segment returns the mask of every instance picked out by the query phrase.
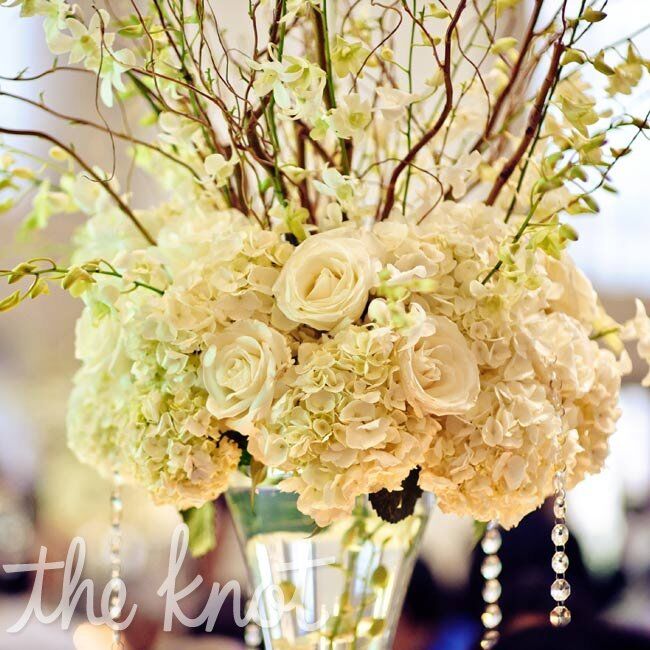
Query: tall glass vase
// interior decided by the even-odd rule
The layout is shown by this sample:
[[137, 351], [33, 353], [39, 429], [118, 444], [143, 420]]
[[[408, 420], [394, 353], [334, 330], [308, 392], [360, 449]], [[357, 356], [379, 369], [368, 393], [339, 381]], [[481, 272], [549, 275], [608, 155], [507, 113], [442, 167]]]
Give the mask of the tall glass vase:
[[425, 494], [420, 500], [413, 515], [396, 524], [385, 523], [375, 513], [367, 499], [359, 499], [353, 515], [324, 529], [318, 529], [312, 520], [297, 510], [295, 494], [283, 493], [273, 483], [258, 487], [253, 501], [249, 487], [233, 488], [226, 495], [249, 570], [253, 602], [262, 631], [266, 650], [388, 650], [391, 646], [420, 542], [432, 507], [432, 496]]

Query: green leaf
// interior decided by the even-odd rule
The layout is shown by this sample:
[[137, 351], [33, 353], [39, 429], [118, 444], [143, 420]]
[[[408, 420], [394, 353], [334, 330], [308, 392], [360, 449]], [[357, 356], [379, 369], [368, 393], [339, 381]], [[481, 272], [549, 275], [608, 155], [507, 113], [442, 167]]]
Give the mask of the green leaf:
[[207, 502], [200, 508], [191, 508], [180, 513], [184, 522], [189, 527], [189, 545], [190, 551], [193, 557], [200, 557], [204, 555], [215, 548], [216, 544], [215, 517], [215, 508], [213, 502]]
[[374, 637], [378, 636], [384, 632], [386, 625], [385, 619], [374, 618], [369, 628], [367, 633], [369, 637]]
[[585, 62], [585, 57], [580, 51], [570, 48], [565, 51], [561, 60], [561, 65], [567, 65], [571, 63], [579, 63], [581, 64]]
[[12, 284], [19, 281], [28, 274], [35, 270], [37, 268], [34, 264], [27, 262], [22, 262], [12, 269], [11, 273], [8, 277], [8, 284]]
[[558, 151], [553, 153], [549, 155], [544, 159], [544, 163], [550, 167], [550, 169], [554, 169], [557, 164], [563, 157], [563, 152]]
[[508, 51], [515, 46], [518, 42], [516, 38], [512, 37], [503, 37], [495, 41], [490, 49], [493, 54], [501, 54]]
[[296, 585], [288, 580], [286, 580], [279, 583], [278, 586], [281, 591], [285, 609], [290, 608], [295, 608], [299, 604], [298, 591]]
[[598, 148], [604, 144], [606, 137], [604, 133], [600, 133], [587, 140], [580, 148], [583, 151], [590, 151]]
[[272, 179], [270, 177], [266, 177], [258, 184], [258, 188], [260, 193], [263, 194], [270, 188], [272, 187], [273, 183]]
[[18, 290], [8, 296], [4, 299], [0, 301], [0, 312], [5, 312], [10, 310], [16, 307], [21, 301], [21, 294], [20, 290]]
[[501, 16], [505, 11], [513, 8], [520, 3], [521, 0], [496, 0], [496, 14], [497, 18]]
[[429, 8], [430, 16], [434, 18], [441, 19], [449, 18], [450, 16], [449, 11], [439, 6], [434, 3], [430, 3]]
[[588, 179], [587, 173], [582, 168], [578, 166], [573, 166], [569, 171], [567, 175], [569, 179], [578, 179], [586, 182]]
[[484, 536], [487, 529], [488, 522], [483, 522], [475, 520], [473, 523], [473, 537], [475, 544], [479, 545], [478, 544]]
[[251, 509], [255, 511], [255, 496], [259, 485], [264, 482], [267, 476], [267, 467], [261, 462], [251, 457], [250, 466], [250, 472], [252, 483], [250, 492], [251, 502]]
[[592, 62], [592, 64], [596, 70], [608, 76], [615, 75], [615, 70], [605, 63], [604, 56], [604, 51], [601, 51], [597, 56]]
[[570, 203], [566, 208], [566, 212], [571, 215], [577, 215], [586, 213], [591, 211], [580, 198]]
[[379, 565], [374, 571], [371, 578], [371, 584], [374, 588], [379, 589], [384, 589], [388, 584], [389, 579], [389, 575], [387, 570], [385, 566]]
[[642, 59], [638, 55], [632, 42], [629, 42], [627, 51], [626, 62], [634, 64], [642, 64]]
[[554, 177], [547, 179], [541, 179], [535, 183], [534, 190], [535, 193], [545, 193], [551, 191], [560, 187], [564, 184], [562, 179], [558, 177]]
[[95, 283], [94, 278], [84, 269], [80, 267], [72, 267], [62, 280], [62, 288], [70, 292], [73, 297], [78, 297], [84, 293], [88, 289], [90, 285]]
[[118, 29], [118, 34], [123, 37], [136, 39], [142, 37], [144, 34], [144, 28], [139, 24], [137, 25], [130, 25], [119, 30]]
[[16, 188], [16, 185], [10, 177], [0, 180], [0, 190], [9, 189], [9, 188], [14, 189]]
[[351, 526], [342, 536], [342, 545], [345, 549], [353, 545], [352, 544], [357, 542], [359, 538], [363, 535], [364, 529], [364, 525], [362, 520], [355, 519], [354, 523]]
[[592, 8], [587, 8], [584, 13], [579, 18], [588, 22], [599, 22], [603, 20], [608, 16], [604, 11], [595, 10]]
[[568, 224], [561, 224], [559, 231], [559, 235], [566, 240], [574, 241], [578, 241], [579, 237], [578, 233], [573, 227]]
[[42, 278], [38, 278], [29, 291], [30, 298], [34, 299], [40, 295], [49, 294], [49, 286], [47, 282]]

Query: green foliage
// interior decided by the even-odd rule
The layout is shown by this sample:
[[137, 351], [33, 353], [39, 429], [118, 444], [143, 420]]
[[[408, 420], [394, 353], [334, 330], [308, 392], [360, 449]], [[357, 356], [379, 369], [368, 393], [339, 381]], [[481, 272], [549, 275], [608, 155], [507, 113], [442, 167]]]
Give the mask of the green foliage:
[[567, 65], [571, 63], [576, 63], [581, 64], [585, 62], [586, 58], [584, 54], [578, 50], [571, 48], [567, 48], [561, 59], [561, 65]]
[[585, 137], [590, 136], [587, 127], [597, 123], [599, 119], [598, 113], [594, 110], [594, 102], [590, 102], [586, 101], [582, 102], [573, 101], [566, 97], [562, 97], [560, 101], [560, 107], [564, 116], [568, 121], [579, 133]]
[[2, 300], [0, 300], [0, 312], [8, 311], [12, 309], [18, 305], [21, 301], [21, 291], [17, 290]]
[[80, 297], [95, 281], [91, 274], [83, 266], [71, 267], [63, 278], [62, 281], [62, 288], [70, 292], [71, 295], [75, 297]]
[[549, 222], [541, 224], [534, 224], [529, 227], [531, 234], [528, 240], [527, 247], [530, 250], [541, 250], [551, 257], [558, 259], [561, 257], [562, 252], [570, 242], [577, 241], [578, 235], [574, 228], [570, 225], [561, 223], [556, 215]]
[[624, 95], [631, 95], [633, 90], [637, 87], [643, 77], [644, 71], [650, 70], [650, 61], [643, 59], [638, 53], [632, 42], [628, 43], [626, 55], [624, 60], [613, 68], [613, 74], [609, 76], [608, 83], [607, 92], [612, 96], [619, 94]]
[[216, 524], [215, 520], [216, 514], [213, 502], [208, 502], [199, 508], [191, 508], [180, 513], [184, 522], [189, 527], [189, 547], [191, 554], [195, 557], [200, 557], [206, 554], [215, 548], [216, 544]]
[[491, 47], [490, 51], [494, 54], [502, 54], [508, 51], [514, 47], [517, 43], [517, 39], [513, 37], [503, 37], [495, 41]]
[[429, 16], [433, 18], [441, 19], [445, 19], [450, 17], [449, 11], [443, 7], [435, 3], [429, 3]]
[[371, 577], [371, 581], [370, 582], [373, 588], [380, 590], [385, 589], [388, 584], [389, 578], [388, 571], [384, 565], [379, 565], [374, 571]]
[[615, 73], [614, 69], [609, 66], [605, 61], [605, 53], [602, 49], [592, 61], [592, 64], [597, 71], [608, 76], [614, 75]]
[[496, 14], [497, 18], [501, 16], [504, 12], [515, 7], [520, 4], [521, 0], [496, 0]]
[[594, 8], [588, 7], [580, 17], [580, 20], [584, 20], [588, 22], [599, 22], [605, 19], [607, 15], [605, 12], [593, 9]]
[[475, 521], [473, 523], [473, 537], [475, 545], [478, 545], [481, 540], [484, 536], [487, 529], [487, 522]]
[[[57, 265], [55, 261], [48, 258], [36, 258], [19, 264], [11, 270], [0, 269], [0, 277], [6, 277], [8, 284], [13, 284], [28, 278], [32, 281], [25, 291], [18, 290], [0, 302], [3, 307], [0, 311], [7, 311], [15, 307], [28, 297], [32, 299], [49, 293], [49, 287], [48, 282], [60, 282], [63, 289], [67, 291], [74, 297], [79, 297], [91, 286], [96, 283], [95, 275], [101, 275], [122, 278], [121, 274], [111, 264], [104, 260], [92, 260], [79, 265], [68, 268]], [[127, 284], [126, 290], [131, 290], [135, 288], [143, 288], [154, 292], [161, 296], [165, 291], [136, 280]]]

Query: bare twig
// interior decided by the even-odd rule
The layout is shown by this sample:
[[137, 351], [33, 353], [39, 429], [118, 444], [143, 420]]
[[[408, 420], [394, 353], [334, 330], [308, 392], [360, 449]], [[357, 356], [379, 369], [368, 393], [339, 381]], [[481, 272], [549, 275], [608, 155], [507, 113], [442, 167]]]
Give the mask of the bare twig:
[[130, 134], [120, 132], [113, 129], [79, 117], [62, 113], [40, 102], [12, 93], [0, 90], [0, 97], [4, 96], [28, 104], [46, 112], [55, 117], [68, 121], [72, 124], [84, 126], [107, 133], [110, 132], [116, 138], [130, 142], [135, 145], [141, 146], [157, 152], [171, 161], [185, 168], [195, 179], [199, 180], [199, 176], [191, 166], [168, 152], [153, 144], [138, 138]]
[[119, 208], [132, 222], [149, 244], [156, 245], [156, 242], [132, 211], [115, 190], [111, 187], [109, 182], [102, 178], [76, 153], [72, 147], [66, 145], [56, 138], [46, 133], [38, 131], [30, 130], [14, 129], [0, 126], [0, 133], [25, 137], [30, 137], [45, 140], [60, 148], [76, 161], [92, 179], [101, 184], [106, 191], [116, 203]]
[[549, 91], [553, 85], [560, 67], [560, 60], [564, 47], [560, 36], [555, 43], [548, 71], [529, 114], [528, 121], [522, 140], [510, 159], [504, 164], [486, 200], [486, 205], [493, 205], [498, 197], [503, 187], [508, 181], [526, 152], [534, 137], [543, 116], [543, 110]]
[[383, 220], [389, 217], [395, 201], [396, 185], [400, 175], [414, 160], [418, 153], [423, 148], [433, 139], [443, 126], [453, 105], [453, 83], [451, 79], [451, 42], [455, 29], [466, 6], [468, 0], [461, 0], [446, 31], [445, 42], [445, 59], [442, 65], [446, 97], [442, 112], [431, 129], [414, 145], [401, 162], [397, 165], [390, 178], [386, 192], [386, 198], [378, 220]]
[[535, 29], [542, 7], [544, 0], [535, 0], [535, 4], [533, 10], [524, 39], [522, 42], [517, 60], [506, 85], [495, 102], [494, 108], [490, 115], [483, 134], [474, 146], [473, 150], [479, 149], [490, 137], [506, 101], [517, 82], [527, 55], [533, 41], [535, 33]]

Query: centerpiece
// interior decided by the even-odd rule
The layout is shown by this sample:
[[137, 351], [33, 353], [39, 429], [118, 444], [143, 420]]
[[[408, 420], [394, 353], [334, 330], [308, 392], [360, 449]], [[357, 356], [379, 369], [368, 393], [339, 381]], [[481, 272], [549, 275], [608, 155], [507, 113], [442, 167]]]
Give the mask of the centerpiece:
[[[647, 117], [621, 113], [619, 99], [633, 93], [649, 66], [633, 42], [617, 42], [591, 53], [582, 48], [583, 36], [606, 17], [595, 2], [452, 1], [253, 0], [243, 4], [250, 38], [236, 38], [223, 24], [241, 8], [213, 9], [209, 3], [163, 0], [118, 10], [84, 9], [61, 0], [18, 0], [22, 16], [42, 16], [47, 43], [57, 59], [47, 72], [16, 74], [13, 85], [71, 71], [94, 75], [99, 104], [131, 106], [124, 115], [141, 118], [139, 128], [110, 126], [106, 119], [64, 115], [50, 104], [4, 88], [0, 95], [106, 134], [107, 146], [127, 151], [158, 198], [138, 207], [136, 190], [120, 188], [118, 175], [99, 169], [75, 146], [44, 132], [0, 125], [6, 137], [2, 187], [7, 210], [23, 191], [36, 191], [23, 231], [41, 228], [60, 213], [81, 211], [88, 218], [75, 234], [69, 263], [39, 257], [0, 272], [19, 287], [0, 302], [5, 311], [59, 283], [85, 304], [77, 325], [77, 356], [81, 363], [69, 401], [68, 443], [77, 456], [103, 474], [142, 485], [157, 503], [175, 505], [193, 527], [210, 523], [210, 503], [227, 491], [255, 586], [277, 587], [285, 605], [278, 619], [263, 626], [267, 648], [388, 648], [433, 494], [440, 509], [486, 522], [486, 648], [495, 644], [498, 623], [498, 524], [508, 529], [556, 493], [555, 623], [566, 623], [564, 490], [602, 467], [617, 418], [620, 377], [631, 368], [622, 340], [638, 339], [641, 356], [650, 357], [650, 323], [640, 302], [635, 319], [620, 326], [604, 311], [592, 286], [565, 250], [578, 236], [564, 215], [598, 212], [594, 191], [611, 190], [610, 171], [648, 125]], [[48, 173], [23, 166], [13, 138], [23, 136], [49, 142]], [[259, 608], [268, 618], [274, 606], [266, 593]]]

